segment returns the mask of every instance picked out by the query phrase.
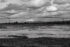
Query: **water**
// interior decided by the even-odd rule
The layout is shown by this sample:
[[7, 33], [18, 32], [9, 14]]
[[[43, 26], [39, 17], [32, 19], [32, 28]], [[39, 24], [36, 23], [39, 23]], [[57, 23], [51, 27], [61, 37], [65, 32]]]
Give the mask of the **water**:
[[[53, 22], [46, 23], [42, 22], [44, 23], [40, 22], [42, 23], [9, 23], [1, 24], [0, 27], [0, 31], [1, 29], [0, 33], [0, 37], [6, 37], [10, 35], [24, 36], [28, 36], [29, 38], [42, 37], [50, 37], [63, 38], [69, 38], [70, 34], [70, 26], [68, 22], [67, 23], [63, 22], [64, 23], [60, 22], [59, 23], [58, 25], [57, 22], [53, 23], [55, 22], [51, 23]], [[62, 24], [61, 25], [61, 23], [62, 23]]]

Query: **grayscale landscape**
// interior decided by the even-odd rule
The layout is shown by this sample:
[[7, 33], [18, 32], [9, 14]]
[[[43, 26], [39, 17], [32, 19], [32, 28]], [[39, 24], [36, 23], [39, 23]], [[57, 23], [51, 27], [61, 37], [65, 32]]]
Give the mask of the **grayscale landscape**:
[[[8, 4], [6, 7], [5, 4], [1, 5], [0, 3], [1, 8], [0, 6], [0, 47], [70, 47], [69, 45], [70, 43], [70, 1], [68, 0], [63, 1], [65, 0], [58, 0], [54, 1], [54, 3], [56, 6], [57, 10], [53, 11], [54, 10], [50, 11], [49, 10], [47, 7], [49, 7], [51, 5], [49, 1], [48, 3], [49, 0], [45, 1], [48, 2], [43, 6], [40, 5], [39, 7], [39, 5], [33, 6], [33, 4], [30, 4], [28, 1], [27, 3], [17, 0], [18, 1], [14, 0], [11, 1], [7, 0], [12, 4]], [[3, 7], [5, 8], [2, 8]]]

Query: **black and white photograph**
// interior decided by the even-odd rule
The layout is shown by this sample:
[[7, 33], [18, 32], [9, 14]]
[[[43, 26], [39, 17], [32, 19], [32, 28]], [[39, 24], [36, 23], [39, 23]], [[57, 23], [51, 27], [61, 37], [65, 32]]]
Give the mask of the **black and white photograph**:
[[0, 47], [70, 47], [70, 0], [0, 0]]

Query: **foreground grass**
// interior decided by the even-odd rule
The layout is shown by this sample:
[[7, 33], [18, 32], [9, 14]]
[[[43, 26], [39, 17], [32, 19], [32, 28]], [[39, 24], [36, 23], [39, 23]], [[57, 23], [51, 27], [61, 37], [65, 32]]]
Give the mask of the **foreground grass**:
[[8, 39], [0, 39], [0, 46], [3, 47], [70, 47], [69, 45], [70, 43], [70, 38], [65, 38], [67, 39], [61, 38], [63, 39], [57, 38], [59, 39], [55, 38], [46, 38], [48, 37], [44, 38], [45, 37], [39, 38], [33, 38], [21, 37], [16, 37], [18, 38]]

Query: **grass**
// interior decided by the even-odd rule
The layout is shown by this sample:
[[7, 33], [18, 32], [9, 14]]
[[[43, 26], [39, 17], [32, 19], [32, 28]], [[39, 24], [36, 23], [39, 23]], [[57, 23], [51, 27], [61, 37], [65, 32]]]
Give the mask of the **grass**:
[[57, 38], [59, 39], [55, 38], [46, 38], [48, 37], [44, 38], [45, 37], [39, 38], [25, 38], [24, 40], [24, 37], [20, 38], [19, 36], [18, 38], [8, 39], [0, 39], [0, 46], [9, 47], [69, 47], [70, 42], [70, 38], [65, 38], [67, 39], [61, 38], [63, 39]]

